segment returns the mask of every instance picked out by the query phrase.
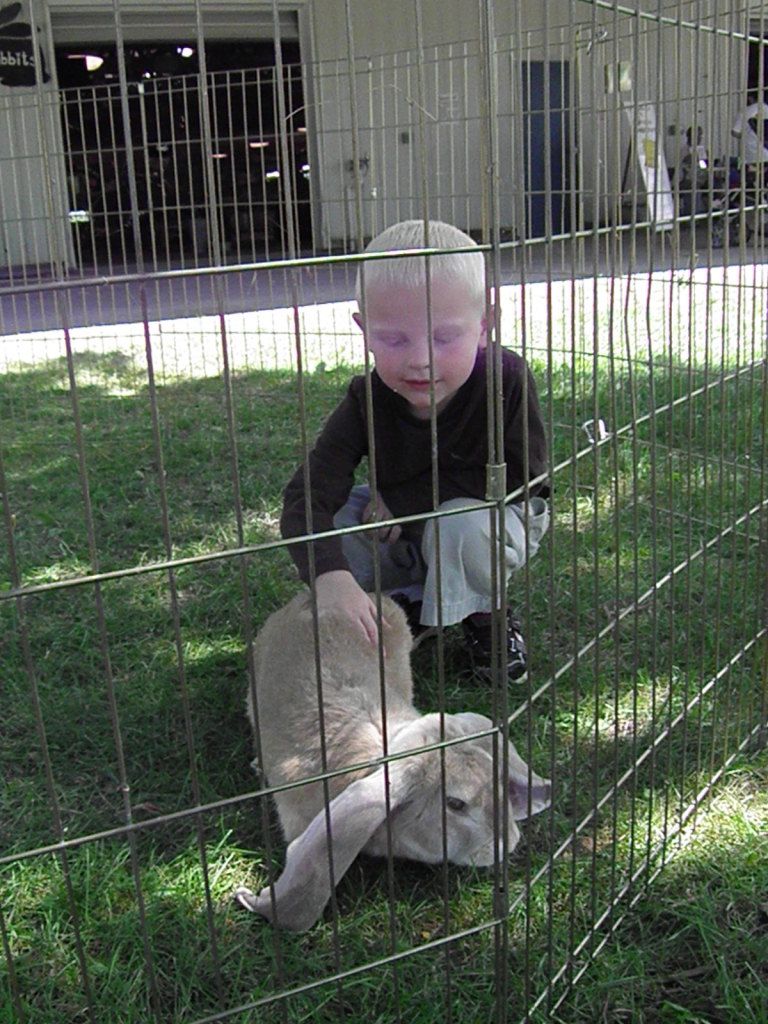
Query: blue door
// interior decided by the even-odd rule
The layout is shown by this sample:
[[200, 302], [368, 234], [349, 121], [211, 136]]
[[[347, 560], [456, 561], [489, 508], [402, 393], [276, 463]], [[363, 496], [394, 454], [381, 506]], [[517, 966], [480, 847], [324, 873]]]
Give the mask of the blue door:
[[[543, 237], [546, 232], [548, 207], [551, 212], [551, 231], [556, 234], [568, 231], [570, 222], [569, 181], [570, 151], [569, 128], [569, 63], [564, 61], [529, 61], [521, 63], [522, 83], [526, 210], [526, 237]], [[550, 176], [547, 182], [547, 163]], [[545, 84], [548, 77], [548, 94]]]

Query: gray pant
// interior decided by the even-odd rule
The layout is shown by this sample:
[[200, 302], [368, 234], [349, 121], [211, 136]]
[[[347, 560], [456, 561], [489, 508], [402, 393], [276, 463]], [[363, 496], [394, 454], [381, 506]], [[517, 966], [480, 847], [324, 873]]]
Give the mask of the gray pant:
[[[443, 626], [458, 623], [472, 613], [493, 611], [492, 565], [494, 554], [491, 538], [491, 522], [496, 510], [478, 506], [474, 499], [456, 498], [442, 503], [437, 510], [468, 509], [464, 512], [441, 517], [416, 524], [404, 524], [402, 535], [395, 544], [375, 541], [373, 530], [343, 536], [343, 549], [354, 577], [365, 590], [374, 590], [374, 544], [378, 545], [382, 590], [403, 592], [412, 599], [423, 600], [421, 622], [425, 625], [436, 625], [438, 621], [438, 534], [439, 538], [439, 567]], [[534, 555], [549, 524], [549, 509], [543, 498], [533, 497], [529, 500], [527, 524], [524, 505], [511, 504], [506, 507], [504, 544], [506, 576], [522, 567], [527, 557]], [[370, 499], [369, 487], [362, 485], [353, 488], [347, 502], [335, 516], [334, 523], [338, 528], [361, 524], [364, 510]]]

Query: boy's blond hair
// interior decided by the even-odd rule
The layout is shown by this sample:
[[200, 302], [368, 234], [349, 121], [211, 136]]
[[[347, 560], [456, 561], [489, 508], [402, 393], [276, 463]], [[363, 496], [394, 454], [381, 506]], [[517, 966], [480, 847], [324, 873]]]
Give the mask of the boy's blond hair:
[[[356, 283], [356, 299], [359, 309], [363, 309], [363, 287], [367, 290], [383, 287], [394, 290], [426, 287], [427, 266], [430, 280], [465, 285], [481, 309], [485, 303], [485, 257], [480, 251], [438, 255], [426, 257], [397, 257], [367, 261], [359, 266]], [[477, 243], [467, 234], [454, 226], [440, 221], [429, 221], [426, 232], [424, 220], [407, 220], [392, 225], [373, 238], [366, 247], [365, 253], [373, 253], [427, 248], [444, 250], [476, 247]]]

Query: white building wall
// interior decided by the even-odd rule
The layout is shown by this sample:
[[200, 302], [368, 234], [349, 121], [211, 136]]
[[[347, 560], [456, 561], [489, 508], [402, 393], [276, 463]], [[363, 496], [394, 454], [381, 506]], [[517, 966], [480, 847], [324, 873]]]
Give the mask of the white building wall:
[[[50, 81], [26, 85], [13, 85], [0, 81], [0, 267], [34, 266], [45, 267], [65, 265], [71, 256], [62, 137], [57, 97], [52, 75]], [[44, 65], [50, 74], [52, 66], [52, 55], [44, 10], [39, 3], [31, 11], [29, 0], [25, 0], [15, 20], [31, 25], [37, 36], [37, 55], [44, 53]], [[12, 38], [2, 52], [4, 61], [29, 59], [29, 54], [12, 54]], [[34, 82], [35, 74], [31, 67], [29, 80]], [[5, 62], [0, 70], [9, 68]]]
[[[314, 184], [316, 247], [351, 246], [396, 219], [428, 213], [479, 232], [488, 220], [487, 153], [482, 103], [487, 71], [480, 54], [478, 4], [456, 0], [351, 0], [352, 22], [348, 27], [346, 0], [281, 0], [281, 13], [299, 12], [309, 112], [306, 122], [314, 136], [312, 179]], [[609, 223], [622, 216], [620, 191], [630, 142], [624, 106], [647, 101], [656, 104], [659, 138], [670, 164], [678, 163], [681, 132], [696, 119], [713, 156], [731, 151], [729, 129], [742, 98], [746, 46], [717, 30], [744, 29], [749, 22], [747, 6], [710, 0], [668, 1], [659, 20], [657, 0], [642, 0], [649, 18], [626, 16], [588, 2], [522, 0], [519, 5], [503, 1], [494, 5], [492, 78], [498, 98], [498, 118], [493, 128], [498, 148], [499, 222], [507, 235], [523, 234], [524, 179], [520, 106], [520, 62], [547, 59], [567, 62], [570, 69], [571, 125], [576, 195], [574, 229]], [[56, 112], [40, 113], [35, 90], [18, 90], [8, 98], [0, 89], [1, 261], [48, 263], [68, 241], [66, 190], [60, 170], [62, 145]], [[270, 1], [204, 0], [203, 27], [220, 39], [237, 29], [242, 37], [263, 38], [272, 18]], [[170, 0], [161, 7], [141, 0], [121, 0], [120, 9], [135, 26], [152, 10], [151, 26], [169, 38], [176, 23], [188, 25], [196, 8], [192, 0]], [[107, 20], [113, 16], [111, 0], [47, 0], [53, 24], [70, 33], [97, 11]], [[606, 90], [606, 68], [627, 67], [632, 88], [622, 92]], [[697, 31], [684, 23], [688, 17], [705, 28]], [[40, 0], [39, 24], [44, 25], [45, 0]]]
[[[479, 55], [478, 6], [457, 0], [422, 0], [420, 25], [411, 0], [351, 3], [352, 25], [347, 28], [345, 0], [317, 0], [312, 6], [320, 147], [323, 244], [370, 234], [395, 218], [428, 214], [453, 220], [466, 229], [482, 228], [484, 155], [479, 120], [484, 71]], [[519, 117], [521, 61], [555, 60], [569, 63], [577, 187], [576, 228], [609, 223], [622, 216], [620, 193], [630, 141], [625, 106], [653, 102], [666, 161], [675, 166], [685, 126], [700, 122], [711, 153], [726, 156], [730, 149], [729, 128], [743, 94], [745, 46], [718, 31], [744, 27], [744, 9], [716, 3], [668, 3], [660, 19], [656, 0], [646, 0], [641, 6], [651, 17], [631, 18], [600, 6], [560, 1], [494, 5], [495, 79], [498, 99], [497, 137], [501, 188], [499, 214], [503, 230], [520, 235], [524, 184]], [[356, 180], [351, 168], [353, 146], [348, 55], [354, 57], [359, 156], [369, 158], [359, 183], [363, 223], [356, 228]], [[627, 66], [631, 89], [609, 93], [606, 87], [607, 66], [616, 69]], [[423, 104], [416, 102], [421, 75]], [[426, 145], [414, 145], [421, 131]], [[422, 40], [421, 60], [414, 42]]]

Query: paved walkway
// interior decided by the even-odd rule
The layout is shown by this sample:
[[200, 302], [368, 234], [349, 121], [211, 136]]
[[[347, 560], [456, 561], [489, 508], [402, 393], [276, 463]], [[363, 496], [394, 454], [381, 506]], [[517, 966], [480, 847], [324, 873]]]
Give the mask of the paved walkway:
[[[109, 354], [135, 364], [139, 378], [145, 374], [145, 337], [151, 338], [157, 373], [164, 379], [218, 375], [222, 371], [224, 343], [233, 372], [257, 369], [297, 369], [299, 341], [303, 366], [310, 371], [325, 366], [362, 364], [361, 337], [351, 318], [355, 266], [345, 261], [287, 269], [217, 271], [146, 278], [98, 279], [58, 289], [50, 282], [0, 293], [0, 373], [62, 359], [66, 351], [63, 325], [70, 324], [70, 342], [75, 353]], [[682, 361], [731, 353], [765, 352], [766, 289], [768, 285], [768, 260], [736, 263], [737, 252], [690, 250], [666, 235], [656, 238], [650, 253], [638, 245], [633, 252], [626, 235], [609, 250], [610, 237], [566, 246], [532, 247], [523, 266], [518, 250], [504, 250], [501, 261], [502, 334], [504, 343], [541, 359], [552, 357], [555, 365], [595, 354], [645, 359], [650, 351], [664, 353]]]

